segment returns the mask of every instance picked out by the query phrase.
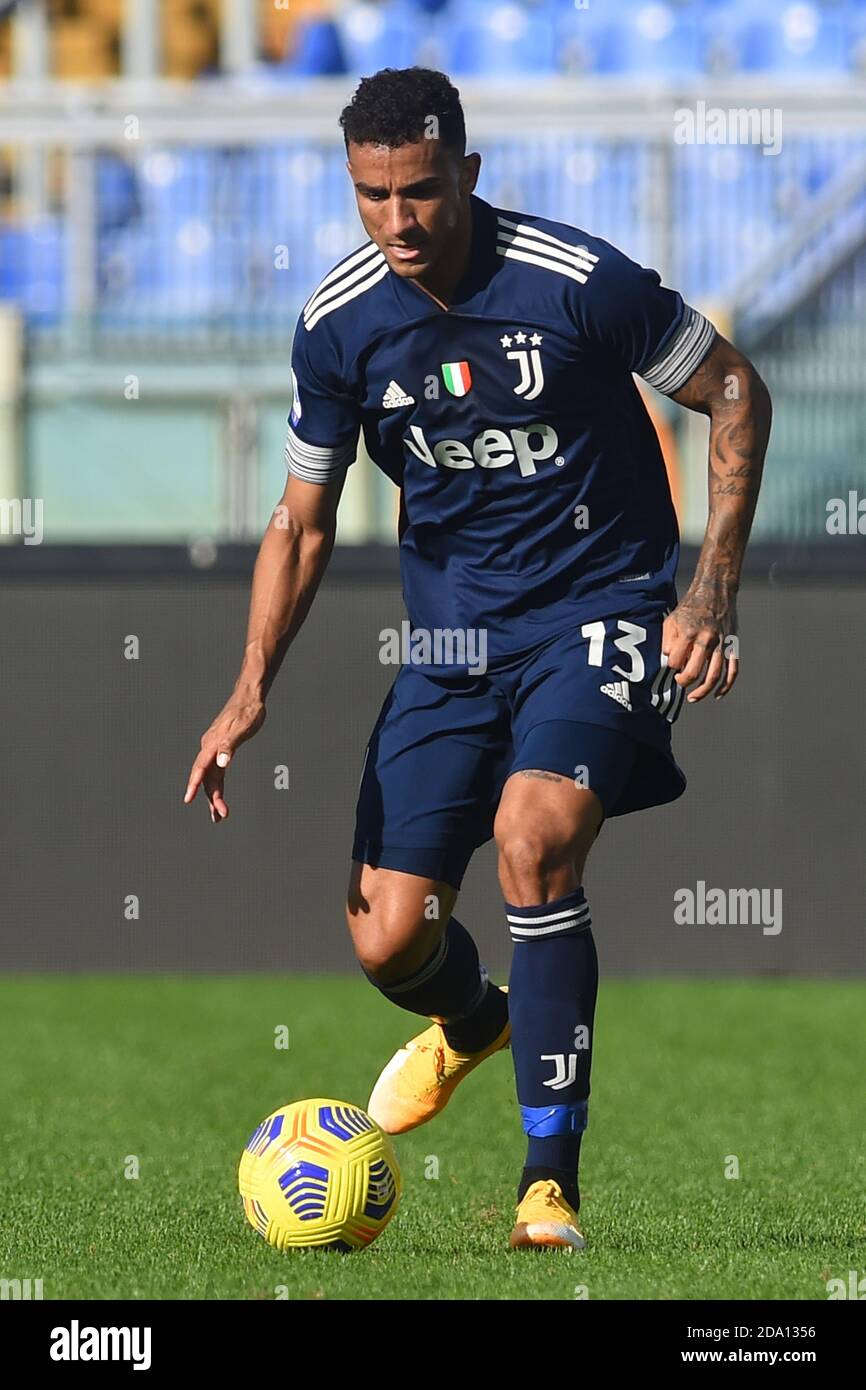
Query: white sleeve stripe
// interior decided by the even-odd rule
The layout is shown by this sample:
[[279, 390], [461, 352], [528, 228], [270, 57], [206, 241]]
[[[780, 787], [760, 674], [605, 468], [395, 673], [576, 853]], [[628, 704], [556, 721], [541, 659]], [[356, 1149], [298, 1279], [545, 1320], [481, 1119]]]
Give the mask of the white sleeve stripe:
[[305, 323], [312, 317], [319, 308], [369, 274], [379, 260], [384, 260], [380, 252], [376, 257], [367, 256], [363, 263], [350, 270], [340, 277], [338, 281], [321, 286], [311, 297], [303, 311]]
[[319, 283], [304, 306], [304, 313], [308, 311], [314, 299], [318, 297], [320, 293], [335, 281], [340, 279], [362, 261], [368, 259], [373, 255], [377, 248], [374, 243], [368, 242], [356, 252], [348, 257], [331, 270]]
[[664, 355], [653, 360], [652, 364], [638, 372], [641, 377], [660, 392], [670, 395], [684, 385], [706, 354], [715, 336], [715, 329], [712, 323], [692, 307], [686, 304], [686, 312], [679, 329], [664, 351]]
[[336, 446], [317, 446], [301, 441], [290, 426], [287, 435], [285, 453], [286, 465], [290, 473], [304, 481], [319, 483], [324, 483], [338, 476], [355, 460], [357, 444], [355, 440]]

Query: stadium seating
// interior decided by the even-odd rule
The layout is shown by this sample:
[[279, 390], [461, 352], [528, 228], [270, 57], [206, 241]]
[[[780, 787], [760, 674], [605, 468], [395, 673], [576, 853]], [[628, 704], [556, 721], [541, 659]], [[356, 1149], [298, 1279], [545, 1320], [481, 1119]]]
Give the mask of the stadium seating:
[[[515, 82], [522, 77], [541, 79], [557, 72], [634, 79], [687, 77], [703, 71], [762, 71], [798, 78], [866, 66], [866, 0], [623, 0], [581, 8], [572, 0], [351, 0], [341, 8], [324, 0], [294, 0], [287, 11], [261, 1], [267, 70], [278, 82], [423, 61], [461, 76]], [[96, 158], [99, 311], [132, 319], [221, 316], [237, 323], [252, 322], [266, 302], [268, 315], [288, 319], [317, 276], [358, 240], [357, 224], [339, 148], [277, 141], [248, 148], [144, 148], [133, 161], [103, 151]], [[576, 134], [485, 142], [481, 193], [499, 205], [533, 209], [600, 233], [648, 264], [660, 261], [696, 295], [722, 295], [785, 232], [861, 147], [856, 140], [786, 139], [784, 169], [755, 146], [675, 146], [669, 166], [673, 218], [663, 258], [651, 209], [658, 169], [641, 137], [609, 144]], [[63, 292], [63, 218], [22, 223], [13, 165], [5, 154], [0, 187], [4, 263], [0, 293], [19, 300], [30, 324], [37, 330], [57, 322]], [[54, 30], [56, 70], [96, 78], [115, 68], [124, 0], [62, 0]], [[218, 56], [219, 0], [165, 0], [163, 11], [167, 71], [193, 76]], [[0, 25], [0, 57], [9, 50], [8, 20]], [[275, 248], [292, 245], [288, 266]], [[40, 264], [38, 247], [58, 248]]]
[[847, 5], [811, 3], [807, 0], [793, 0], [790, 4], [774, 0], [728, 0], [704, 10], [704, 28], [708, 66], [715, 70], [770, 73], [786, 75], [844, 72], [851, 62], [849, 29], [853, 14]]
[[453, 73], [481, 77], [503, 77], [526, 72], [551, 75], [559, 69], [553, 8], [543, 3], [529, 6], [506, 0], [491, 3], [487, 0], [465, 0], [454, 10], [448, 32], [448, 43], [444, 66]]
[[66, 262], [66, 230], [61, 218], [47, 218], [24, 226], [0, 225], [0, 298], [16, 301], [31, 328], [54, 328], [60, 320], [64, 302], [64, 277]]
[[[764, 72], [792, 77], [866, 71], [866, 0], [621, 0], [583, 4], [578, 0], [295, 0], [278, 8], [268, 0], [249, 0], [258, 10], [260, 57], [282, 80], [343, 73], [361, 74], [385, 65], [437, 64], [460, 76], [566, 73], [673, 78], [709, 73]], [[55, 75], [75, 82], [108, 80], [119, 72], [125, 0], [59, 0], [52, 6], [51, 63]], [[176, 79], [193, 79], [219, 70], [221, 0], [160, 0], [162, 71]], [[0, 10], [0, 79], [11, 71], [10, 12]]]

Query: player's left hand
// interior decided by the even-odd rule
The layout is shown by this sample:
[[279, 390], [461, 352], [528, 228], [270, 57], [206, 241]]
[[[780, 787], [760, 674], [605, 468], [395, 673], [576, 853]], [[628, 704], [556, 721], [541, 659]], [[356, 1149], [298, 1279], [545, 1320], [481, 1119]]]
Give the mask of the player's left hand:
[[675, 678], [677, 684], [686, 687], [697, 685], [686, 697], [689, 703], [697, 702], [713, 691], [717, 700], [727, 694], [737, 679], [739, 664], [735, 636], [737, 629], [736, 603], [733, 596], [713, 603], [689, 592], [664, 622], [662, 634], [662, 652], [668, 655], [668, 667], [678, 673]]

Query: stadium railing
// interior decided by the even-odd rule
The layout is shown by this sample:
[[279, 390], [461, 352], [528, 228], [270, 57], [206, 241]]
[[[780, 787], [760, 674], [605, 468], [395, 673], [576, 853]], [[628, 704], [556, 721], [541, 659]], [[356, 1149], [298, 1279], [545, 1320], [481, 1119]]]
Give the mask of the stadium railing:
[[[96, 93], [61, 85], [14, 83], [0, 91], [0, 144], [8, 171], [0, 221], [0, 298], [19, 307], [26, 351], [19, 404], [19, 488], [52, 500], [51, 539], [61, 541], [248, 541], [258, 535], [281, 484], [291, 336], [300, 306], [330, 265], [363, 239], [344, 165], [337, 115], [354, 85], [343, 77], [277, 90], [251, 80], [190, 86], [120, 81]], [[511, 82], [461, 83], [472, 143], [485, 158], [479, 192], [492, 202], [583, 226], [659, 272], [754, 355], [776, 398], [776, 421], [756, 539], [801, 544], [826, 540], [827, 501], [864, 484], [863, 442], [866, 435], [866, 106], [847, 84], [788, 84], [741, 78], [670, 87], [610, 79], [550, 80], [514, 95]], [[369, 468], [354, 470], [341, 517], [342, 541], [394, 541], [394, 489]], [[683, 483], [682, 521], [687, 540], [698, 540], [705, 519], [705, 427], [659, 398], [655, 406], [677, 424]], [[708, 110], [733, 114], [730, 141], [710, 145], [700, 125]]]

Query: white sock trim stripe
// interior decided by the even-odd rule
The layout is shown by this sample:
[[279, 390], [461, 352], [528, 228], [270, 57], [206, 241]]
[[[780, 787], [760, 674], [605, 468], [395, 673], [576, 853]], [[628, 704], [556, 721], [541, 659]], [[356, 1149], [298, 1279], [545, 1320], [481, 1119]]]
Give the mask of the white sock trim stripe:
[[585, 902], [574, 907], [551, 914], [528, 917], [505, 913], [508, 923], [531, 924], [538, 925], [551, 922], [561, 921], [567, 918], [588, 914], [589, 910], [589, 904]]
[[516, 927], [511, 927], [511, 938], [517, 940], [527, 939], [554, 934], [567, 934], [573, 931], [583, 931], [592, 926], [590, 917], [586, 917], [564, 924], [558, 924], [532, 929]]

